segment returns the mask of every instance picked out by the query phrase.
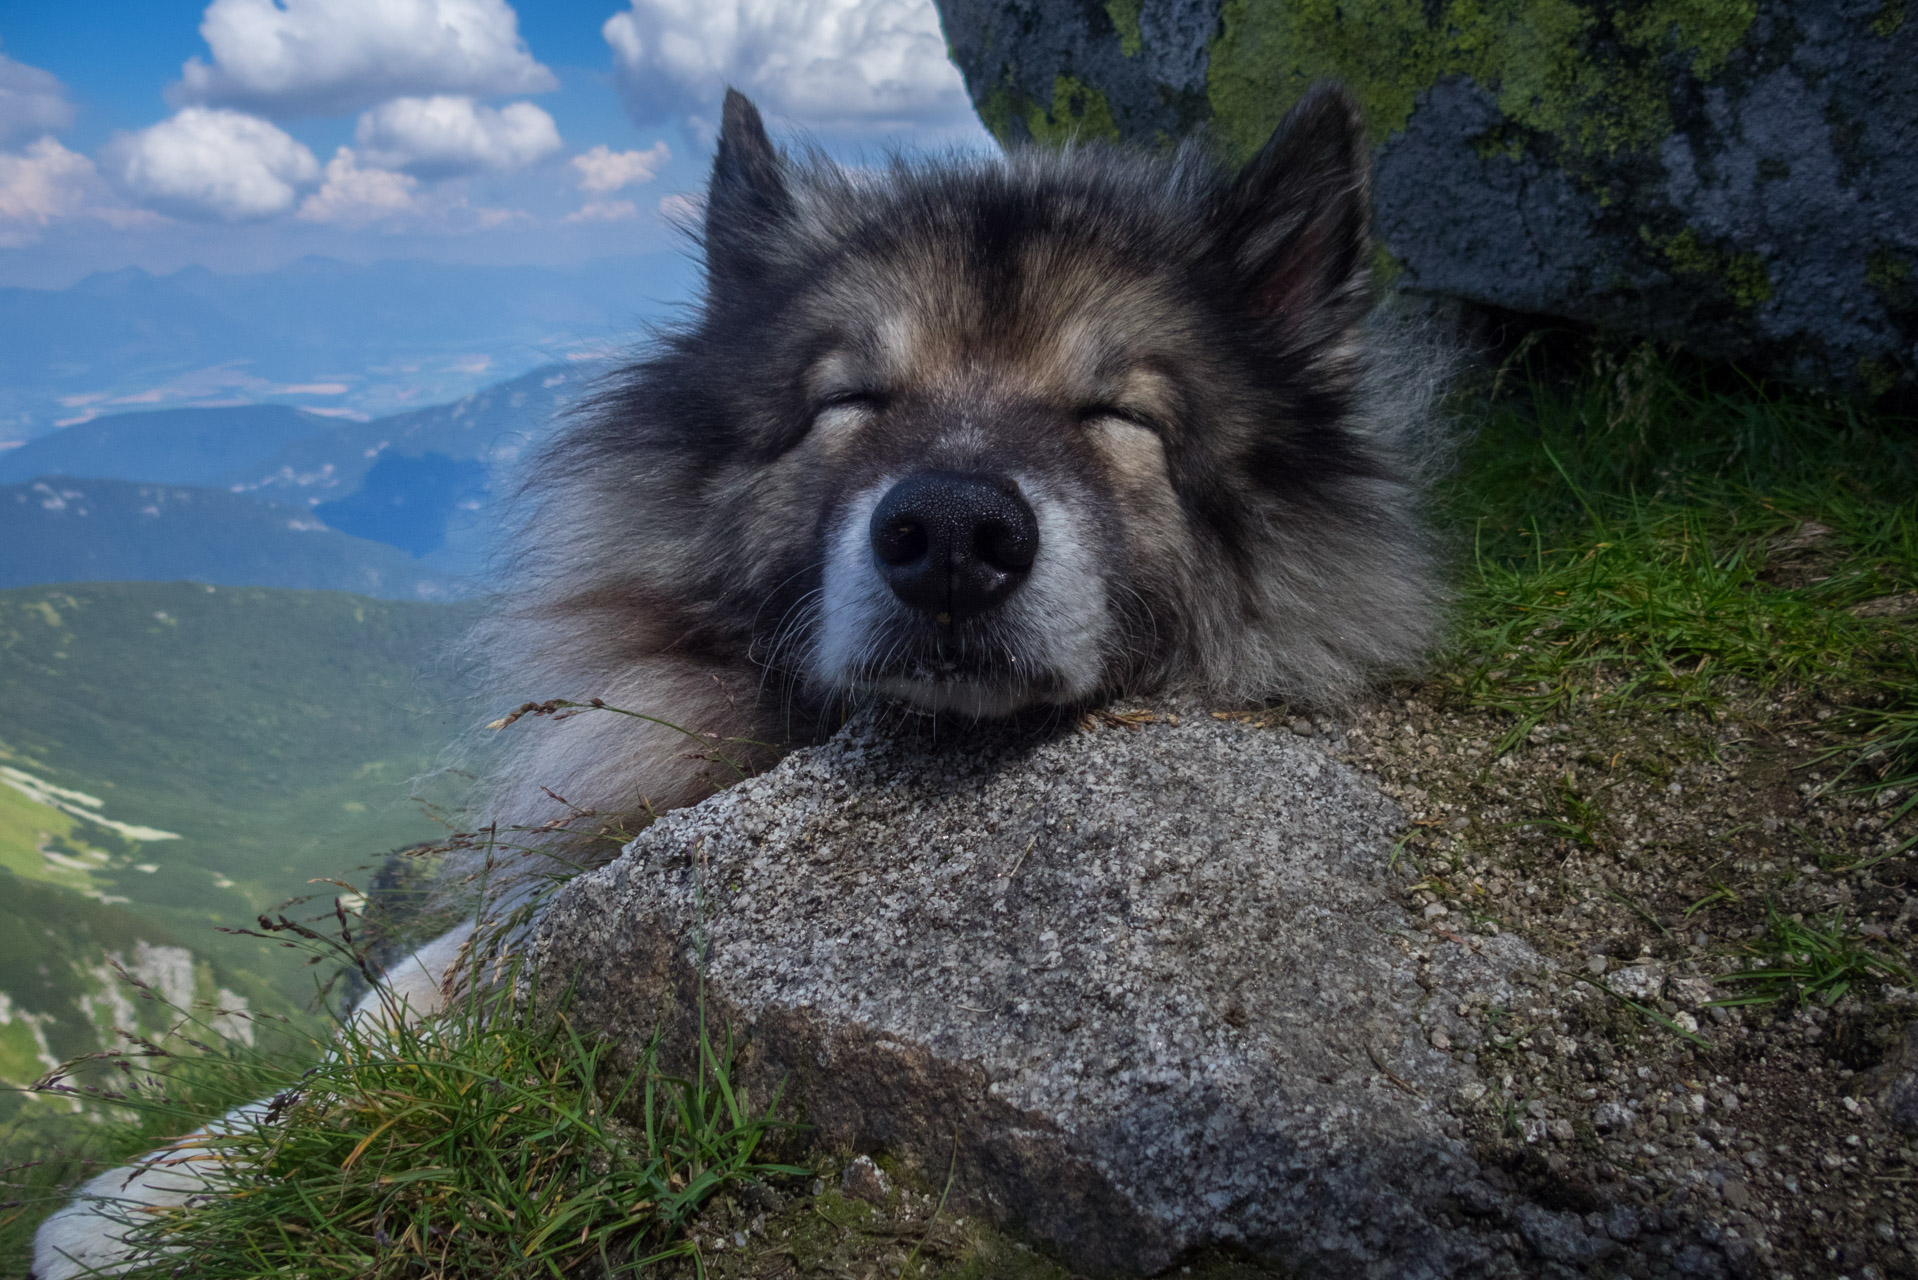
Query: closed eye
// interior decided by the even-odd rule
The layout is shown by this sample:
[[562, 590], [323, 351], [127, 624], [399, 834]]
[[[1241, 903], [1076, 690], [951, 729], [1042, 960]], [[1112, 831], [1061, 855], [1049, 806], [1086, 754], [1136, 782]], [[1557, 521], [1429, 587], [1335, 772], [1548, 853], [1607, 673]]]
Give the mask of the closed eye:
[[830, 411], [842, 409], [853, 409], [871, 413], [880, 411], [886, 406], [887, 398], [884, 392], [873, 389], [847, 389], [830, 393], [822, 397], [815, 406], [814, 416], [818, 417]]
[[1081, 407], [1078, 413], [1078, 419], [1083, 426], [1101, 420], [1116, 420], [1156, 433], [1162, 430], [1157, 420], [1150, 415], [1132, 407], [1108, 403], [1095, 403]]

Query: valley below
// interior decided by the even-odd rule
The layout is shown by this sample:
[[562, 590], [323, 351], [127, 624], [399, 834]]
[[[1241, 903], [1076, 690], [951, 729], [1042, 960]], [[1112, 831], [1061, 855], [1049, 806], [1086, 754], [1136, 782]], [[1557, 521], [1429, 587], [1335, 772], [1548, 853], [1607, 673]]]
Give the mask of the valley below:
[[[0, 590], [0, 1083], [18, 1088], [71, 1056], [113, 1046], [116, 1028], [157, 1034], [167, 1012], [121, 976], [122, 969], [181, 1009], [202, 1001], [209, 1019], [239, 1035], [246, 1026], [222, 1010], [301, 1011], [313, 1006], [315, 974], [301, 954], [239, 931], [295, 898], [330, 916], [335, 895], [349, 895], [393, 850], [443, 833], [437, 813], [460, 796], [463, 774], [450, 750], [461, 726], [475, 722], [450, 649], [473, 615], [469, 606], [379, 600], [337, 592], [236, 588], [177, 582], [68, 584]], [[0, 1092], [0, 1118], [53, 1101]]]

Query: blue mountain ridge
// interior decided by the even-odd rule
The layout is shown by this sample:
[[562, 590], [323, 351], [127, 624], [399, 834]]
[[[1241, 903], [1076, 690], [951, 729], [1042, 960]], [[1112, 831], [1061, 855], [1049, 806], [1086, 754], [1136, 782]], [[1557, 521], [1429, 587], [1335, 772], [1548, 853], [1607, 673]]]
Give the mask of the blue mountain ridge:
[[463, 582], [423, 565], [402, 549], [330, 528], [301, 507], [276, 504], [214, 488], [53, 476], [0, 488], [0, 589], [63, 582], [193, 581], [225, 586], [259, 586], [342, 591], [400, 600], [449, 600], [464, 593]]
[[112, 415], [75, 425], [0, 454], [0, 483], [16, 483], [45, 475], [60, 474], [175, 484], [222, 485], [251, 479], [282, 449], [337, 426], [336, 420], [283, 405], [269, 404], [212, 408], [187, 408]]
[[[25, 585], [73, 580], [200, 580], [229, 585], [338, 588], [394, 598], [444, 599], [482, 589], [500, 524], [491, 497], [507, 488], [520, 460], [548, 433], [556, 416], [584, 392], [603, 365], [577, 362], [547, 366], [460, 399], [360, 424], [271, 405], [140, 412], [103, 417], [0, 454], [0, 483], [15, 482], [0, 513], [0, 584]], [[70, 502], [59, 495], [78, 486], [87, 501]], [[129, 514], [154, 505], [166, 518]]]

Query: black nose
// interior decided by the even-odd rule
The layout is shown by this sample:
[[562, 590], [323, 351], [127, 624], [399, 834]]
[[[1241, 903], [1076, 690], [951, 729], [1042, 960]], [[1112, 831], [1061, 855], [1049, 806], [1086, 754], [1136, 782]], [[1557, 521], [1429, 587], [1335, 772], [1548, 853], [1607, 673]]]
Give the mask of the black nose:
[[1032, 510], [1011, 483], [988, 475], [924, 470], [901, 481], [881, 499], [871, 519], [870, 534], [876, 566], [895, 594], [905, 603], [941, 624], [956, 623], [998, 605], [1026, 579], [1038, 549], [1038, 526]]

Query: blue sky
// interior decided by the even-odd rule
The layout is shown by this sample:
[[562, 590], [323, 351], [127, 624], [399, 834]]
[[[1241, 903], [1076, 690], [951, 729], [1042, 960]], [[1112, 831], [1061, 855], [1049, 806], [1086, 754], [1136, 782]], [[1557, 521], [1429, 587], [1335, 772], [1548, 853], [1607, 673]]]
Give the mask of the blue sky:
[[222, 271], [259, 271], [312, 252], [358, 261], [414, 256], [454, 262], [559, 264], [659, 249], [674, 241], [669, 222], [702, 181], [718, 99], [729, 82], [756, 96], [777, 132], [799, 130], [851, 159], [893, 147], [989, 146], [947, 61], [930, 0], [475, 0], [150, 0], [86, 5], [0, 0], [0, 285], [61, 286], [89, 272], [133, 265], [161, 273], [194, 263]]

